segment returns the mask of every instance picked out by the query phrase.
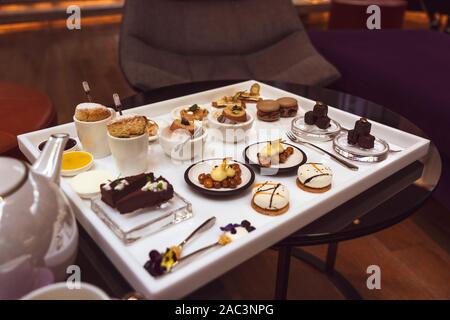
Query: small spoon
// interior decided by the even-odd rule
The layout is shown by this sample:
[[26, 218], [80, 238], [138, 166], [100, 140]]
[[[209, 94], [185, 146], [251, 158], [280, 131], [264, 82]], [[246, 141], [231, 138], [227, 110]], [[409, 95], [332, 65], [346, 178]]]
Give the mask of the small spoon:
[[83, 81], [82, 84], [83, 89], [89, 102], [92, 102], [92, 98], [90, 94], [90, 89], [89, 85], [87, 81]]
[[185, 256], [180, 258], [175, 262], [173, 264], [170, 269], [167, 270], [163, 273], [166, 274], [172, 272], [174, 268], [180, 264], [180, 263], [185, 261], [203, 252], [213, 248], [217, 246], [221, 246], [225, 245], [218, 242], [215, 242], [215, 243], [208, 245], [193, 252]]
[[175, 246], [179, 248], [180, 256], [184, 246], [189, 242], [196, 236], [208, 230], [214, 225], [216, 221], [216, 217], [214, 216], [204, 222], [198, 227], [185, 239], [177, 246]]
[[113, 98], [115, 106], [117, 112], [119, 112], [119, 115], [123, 115], [122, 111], [122, 107], [119, 95], [116, 93], [114, 93], [113, 96]]

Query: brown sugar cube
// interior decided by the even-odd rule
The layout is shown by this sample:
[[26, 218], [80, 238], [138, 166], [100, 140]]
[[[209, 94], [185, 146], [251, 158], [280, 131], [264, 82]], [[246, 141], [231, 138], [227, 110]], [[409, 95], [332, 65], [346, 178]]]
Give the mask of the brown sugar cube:
[[310, 125], [314, 125], [316, 122], [317, 117], [315, 116], [313, 111], [309, 111], [305, 113], [305, 115], [304, 120], [306, 124]]
[[348, 131], [347, 140], [348, 144], [353, 145], [354, 145], [358, 143], [358, 136], [355, 130], [350, 130]]
[[358, 141], [359, 146], [362, 148], [366, 149], [370, 149], [374, 147], [374, 145], [375, 137], [369, 134], [367, 135], [359, 136]]
[[316, 103], [313, 109], [314, 115], [317, 117], [322, 117], [327, 116], [328, 110], [328, 106], [322, 102], [320, 102], [320, 101]]
[[370, 134], [371, 126], [370, 122], [365, 118], [361, 118], [361, 119], [355, 122], [355, 126], [354, 129], [358, 135], [362, 136]]
[[320, 128], [321, 129], [325, 129], [329, 127], [330, 125], [330, 118], [326, 116], [321, 117], [317, 118], [316, 122], [316, 126]]

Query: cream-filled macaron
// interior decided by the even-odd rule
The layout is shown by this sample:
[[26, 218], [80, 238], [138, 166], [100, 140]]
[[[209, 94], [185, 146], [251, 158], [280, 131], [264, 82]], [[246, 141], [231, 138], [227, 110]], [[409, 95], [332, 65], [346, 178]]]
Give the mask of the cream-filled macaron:
[[273, 216], [281, 214], [285, 212], [289, 209], [289, 192], [287, 188], [283, 184], [271, 181], [265, 181], [267, 182], [257, 184], [253, 187], [252, 194], [252, 207], [260, 213]]
[[307, 163], [302, 165], [298, 168], [297, 179], [297, 185], [301, 188], [306, 191], [313, 192], [325, 192], [331, 188], [332, 180], [332, 171], [329, 167], [324, 165], [320, 163]]

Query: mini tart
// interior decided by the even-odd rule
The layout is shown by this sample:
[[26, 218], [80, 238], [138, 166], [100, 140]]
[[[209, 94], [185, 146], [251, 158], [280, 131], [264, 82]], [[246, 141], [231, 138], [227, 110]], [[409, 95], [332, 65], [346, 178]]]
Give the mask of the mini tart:
[[297, 177], [297, 185], [302, 189], [306, 191], [311, 192], [319, 193], [327, 191], [331, 188], [332, 180], [332, 171], [329, 167], [324, 165], [320, 163], [306, 163], [298, 168]]
[[225, 107], [222, 113], [223, 116], [228, 119], [232, 121], [239, 122], [243, 122], [247, 121], [247, 115], [244, 107], [238, 106], [228, 106], [226, 107]]
[[265, 215], [274, 216], [280, 215], [288, 211], [289, 207], [289, 193], [287, 189], [283, 184], [270, 181], [265, 181], [267, 182], [256, 184], [252, 191], [252, 208], [256, 210], [256, 211]]
[[193, 121], [190, 121], [184, 118], [180, 119], [178, 119], [174, 120], [169, 129], [172, 131], [174, 131], [178, 129], [182, 129], [187, 131], [192, 135], [193, 135], [195, 130], [195, 126]]
[[180, 114], [181, 118], [184, 118], [190, 121], [198, 120], [199, 121], [203, 121], [203, 119], [207, 117], [209, 111], [203, 108], [202, 108], [196, 104], [195, 104], [190, 107], [185, 109], [181, 109]]

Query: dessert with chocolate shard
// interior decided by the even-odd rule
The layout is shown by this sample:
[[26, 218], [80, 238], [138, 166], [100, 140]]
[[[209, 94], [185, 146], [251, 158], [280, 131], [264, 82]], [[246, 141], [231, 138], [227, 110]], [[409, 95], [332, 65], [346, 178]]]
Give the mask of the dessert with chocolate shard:
[[162, 176], [155, 178], [153, 173], [146, 173], [144, 174], [117, 179], [111, 182], [101, 185], [101, 189], [102, 201], [115, 208], [122, 214], [129, 213], [137, 210], [143, 208], [159, 205], [171, 199], [174, 193], [173, 186], [164, 178]]
[[322, 102], [317, 102], [314, 107], [313, 111], [309, 111], [305, 113], [304, 119], [306, 124], [311, 125], [315, 125], [321, 129], [325, 129], [329, 127], [330, 125], [330, 121], [331, 121], [327, 114], [328, 112], [328, 106]]
[[370, 149], [374, 147], [375, 137], [370, 134], [371, 127], [371, 123], [365, 118], [361, 118], [361, 119], [356, 121], [355, 124], [354, 129], [348, 131], [347, 140], [348, 144], [352, 145], [356, 145], [362, 148], [366, 149]]

